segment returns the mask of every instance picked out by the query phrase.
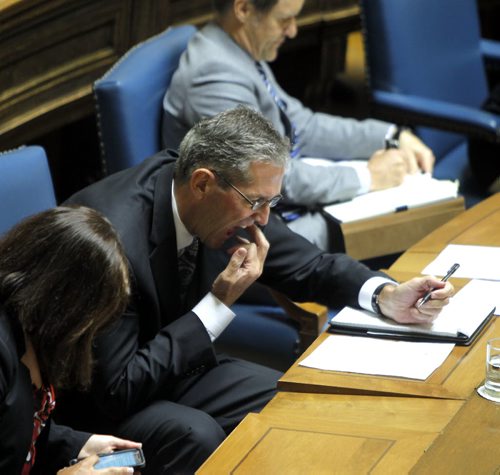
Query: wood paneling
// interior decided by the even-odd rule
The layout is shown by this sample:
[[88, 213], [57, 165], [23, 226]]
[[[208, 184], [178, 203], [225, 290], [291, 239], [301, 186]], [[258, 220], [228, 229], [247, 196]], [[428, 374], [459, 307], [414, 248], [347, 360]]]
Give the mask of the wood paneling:
[[79, 118], [92, 112], [91, 83], [116, 61], [126, 50], [129, 45], [129, 12], [131, 8], [131, 1], [112, 0], [105, 2], [85, 0], [22, 0], [1, 11], [0, 32], [0, 118], [0, 133], [3, 141], [9, 141], [9, 137], [15, 138], [16, 142], [23, 142], [31, 137], [54, 129], [71, 120]]

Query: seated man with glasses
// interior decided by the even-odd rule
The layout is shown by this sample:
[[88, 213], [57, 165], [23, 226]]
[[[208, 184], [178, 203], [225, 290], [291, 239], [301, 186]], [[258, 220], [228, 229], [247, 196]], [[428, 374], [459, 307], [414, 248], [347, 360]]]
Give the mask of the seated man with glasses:
[[[402, 322], [419, 322], [433, 320], [452, 293], [452, 286], [431, 277], [417, 278], [398, 286], [384, 274], [375, 272], [344, 254], [327, 254], [294, 232], [269, 210], [278, 201], [289, 153], [288, 142], [258, 113], [242, 106], [201, 121], [191, 129], [181, 143], [178, 158], [165, 150], [135, 167], [112, 175], [74, 195], [70, 201], [98, 209], [113, 223], [121, 238], [130, 264], [132, 288], [131, 303], [116, 326], [96, 341], [94, 383], [89, 394], [68, 395], [58, 408], [75, 427], [105, 431], [142, 442], [148, 464], [143, 474], [192, 473], [248, 413], [260, 411], [275, 394], [279, 372], [247, 361], [216, 354], [213, 343], [235, 316], [230, 307], [256, 279], [298, 301], [316, 301], [334, 307], [348, 305], [370, 309], [374, 301], [386, 316]], [[203, 284], [202, 254], [209, 249], [215, 251], [227, 246], [225, 268], [207, 286]], [[199, 239], [197, 258], [192, 263], [194, 274], [185, 292], [181, 286], [180, 261]], [[417, 309], [415, 305], [430, 288], [435, 288], [432, 299]]]

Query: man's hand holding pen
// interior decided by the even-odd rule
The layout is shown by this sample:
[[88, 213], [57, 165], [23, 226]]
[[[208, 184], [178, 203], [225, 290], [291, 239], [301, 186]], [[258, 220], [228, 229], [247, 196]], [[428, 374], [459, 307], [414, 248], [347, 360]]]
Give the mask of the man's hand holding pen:
[[[445, 276], [441, 279], [441, 282], [447, 282], [448, 280], [455, 272], [460, 266], [458, 263], [456, 263], [452, 265], [452, 266], [447, 272]], [[420, 308], [430, 300], [433, 292], [436, 288], [431, 288], [424, 296], [421, 301], [417, 304], [417, 308]]]
[[[379, 304], [382, 314], [400, 323], [424, 323], [433, 321], [439, 314], [444, 306], [448, 304], [450, 298], [454, 292], [454, 288], [452, 284], [446, 281], [440, 280], [431, 276], [414, 278], [400, 285], [388, 285], [384, 287], [379, 296]], [[418, 307], [417, 304], [428, 292], [432, 292], [432, 297], [424, 304]]]

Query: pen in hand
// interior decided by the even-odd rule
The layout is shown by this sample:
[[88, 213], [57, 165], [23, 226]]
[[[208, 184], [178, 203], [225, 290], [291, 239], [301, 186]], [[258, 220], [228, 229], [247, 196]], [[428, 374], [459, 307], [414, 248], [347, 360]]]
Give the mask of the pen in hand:
[[[446, 282], [460, 266], [458, 263], [455, 263], [448, 271], [445, 276], [441, 279], [441, 282]], [[426, 293], [420, 302], [417, 306], [417, 308], [419, 308], [427, 302], [430, 298], [431, 294], [435, 289], [434, 288], [432, 289]]]

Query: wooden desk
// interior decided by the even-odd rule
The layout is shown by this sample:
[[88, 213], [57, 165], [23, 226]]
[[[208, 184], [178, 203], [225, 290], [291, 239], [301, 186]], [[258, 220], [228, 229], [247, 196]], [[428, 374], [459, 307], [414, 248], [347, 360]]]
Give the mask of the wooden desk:
[[[299, 366], [299, 362], [319, 345], [328, 336], [323, 334], [285, 374], [279, 381], [279, 389], [289, 391], [364, 394], [402, 394], [441, 398], [466, 399], [484, 378], [484, 359], [486, 339], [500, 336], [500, 321], [496, 317], [471, 347], [455, 347], [445, 363], [439, 368], [425, 381], [420, 381], [368, 375], [319, 370]], [[405, 280], [418, 274], [450, 243], [463, 244], [500, 245], [500, 193], [493, 196], [449, 221], [413, 246], [398, 259], [389, 270], [390, 275], [400, 280]], [[466, 283], [468, 279], [450, 279], [458, 289]]]
[[451, 422], [415, 466], [411, 473], [425, 475], [434, 473], [455, 475], [460, 474], [500, 474], [500, 404], [496, 404], [483, 399], [475, 391]]
[[390, 273], [402, 273], [408, 275], [420, 274], [423, 269], [449, 244], [500, 246], [500, 235], [498, 231], [500, 227], [500, 193], [498, 193], [487, 199], [439, 227], [410, 248], [396, 260], [389, 270]]
[[199, 470], [198, 474], [221, 474], [226, 473], [249, 474], [318, 474], [327, 473], [356, 474], [365, 473], [396, 474], [407, 473], [418, 461], [461, 407], [464, 402], [414, 398], [380, 397], [282, 393], [274, 398], [260, 415], [250, 414], [244, 420]]
[[348, 223], [342, 223], [340, 226], [344, 239], [346, 254], [359, 260], [368, 259], [405, 251], [433, 231], [464, 211], [464, 203], [463, 196], [453, 199], [387, 215], [379, 216]]

